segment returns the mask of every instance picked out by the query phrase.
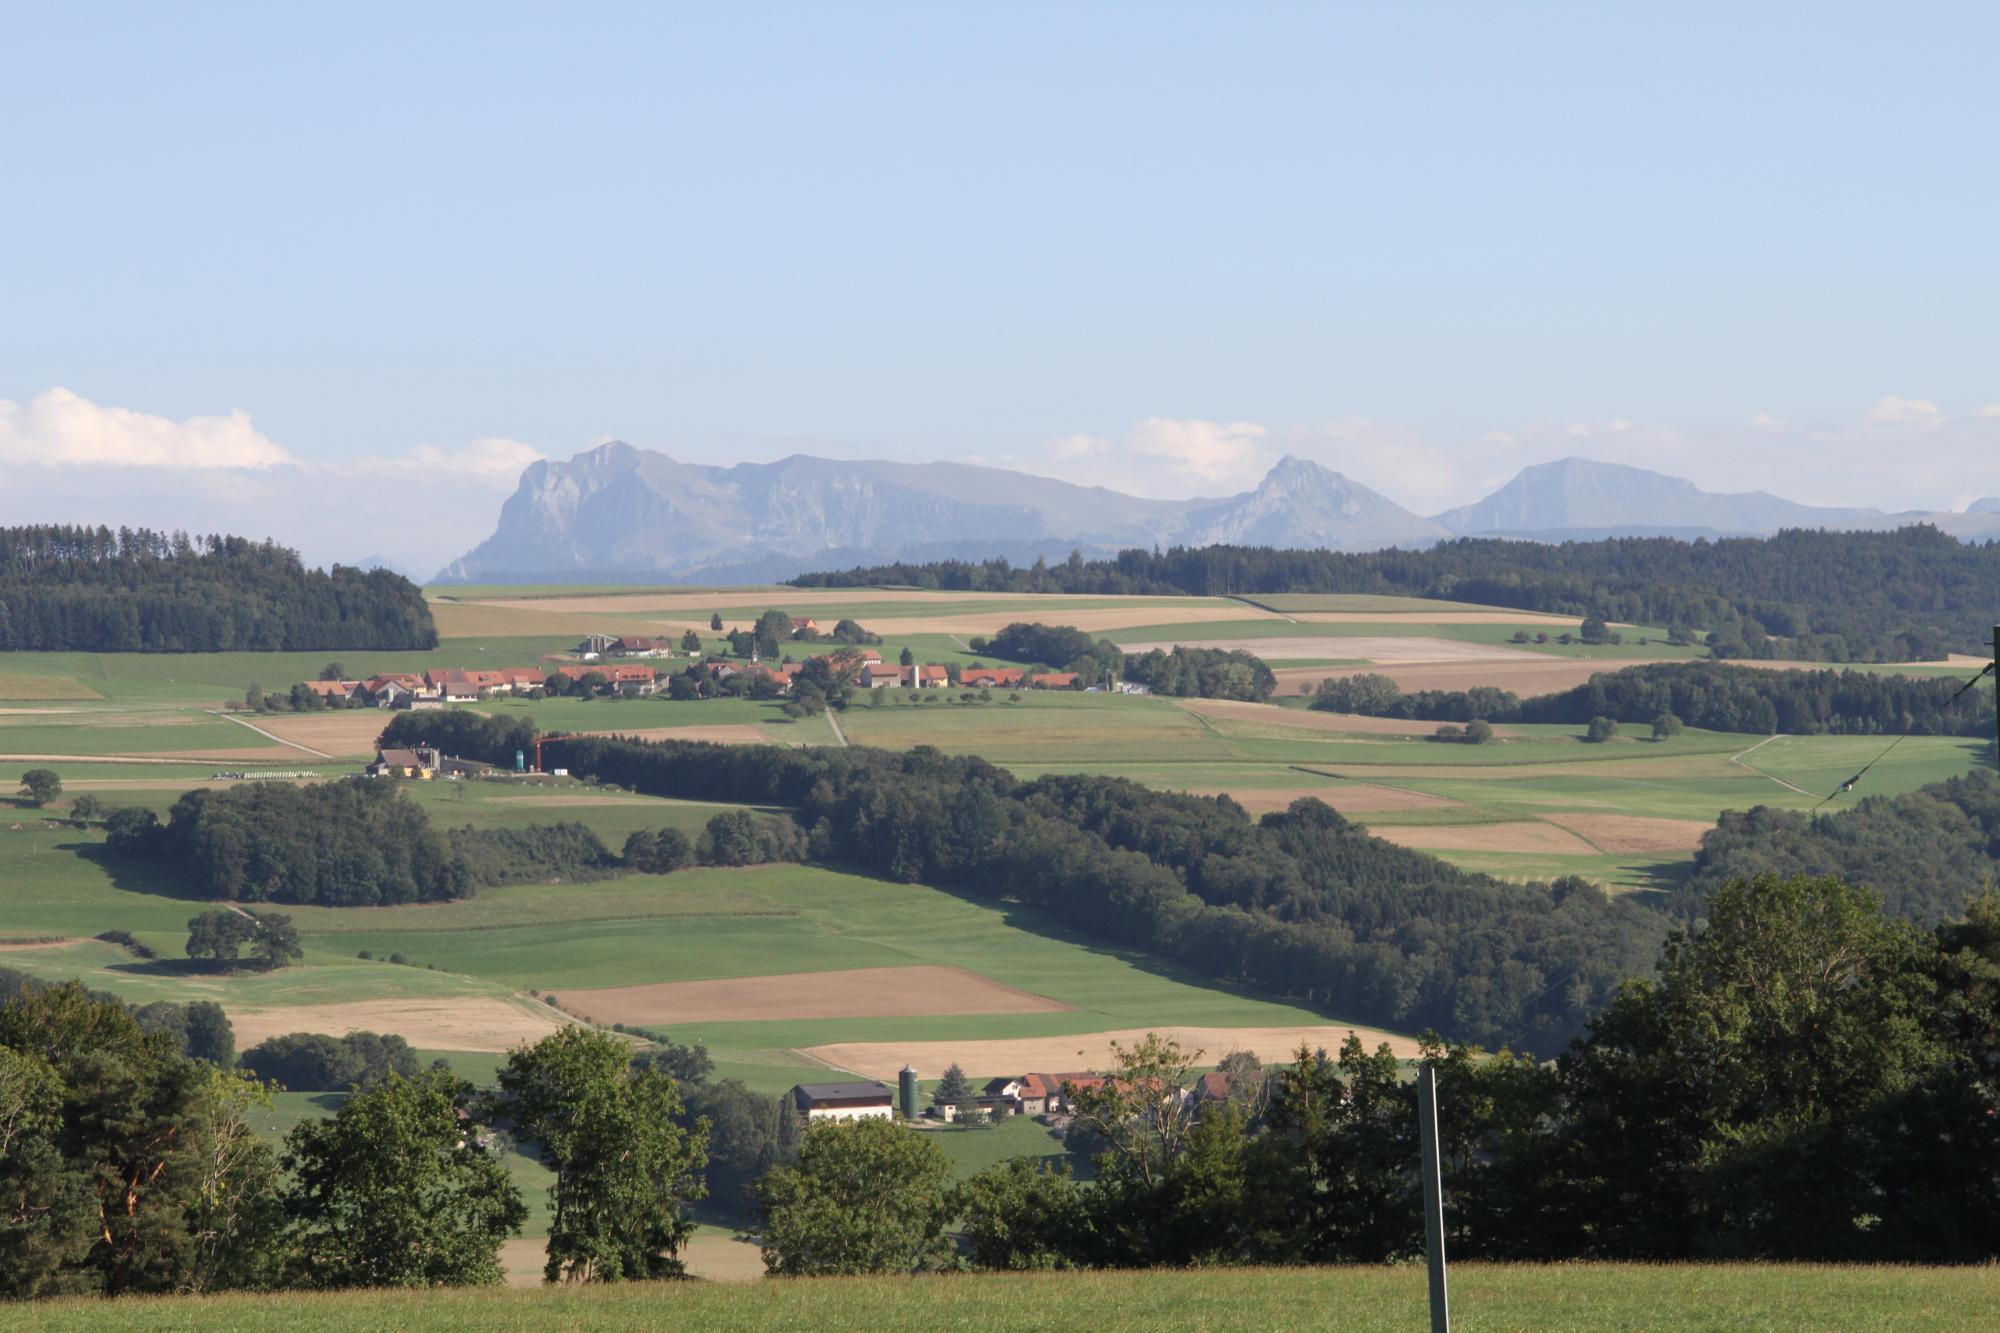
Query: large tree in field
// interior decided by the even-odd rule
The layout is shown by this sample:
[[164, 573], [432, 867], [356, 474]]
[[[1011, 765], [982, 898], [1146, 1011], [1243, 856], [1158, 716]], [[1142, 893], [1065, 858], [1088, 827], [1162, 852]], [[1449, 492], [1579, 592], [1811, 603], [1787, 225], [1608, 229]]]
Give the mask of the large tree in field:
[[23, 773], [20, 785], [22, 794], [29, 803], [38, 808], [61, 795], [62, 785], [59, 775], [53, 770], [46, 768], [34, 768]]
[[70, 982], [20, 997], [0, 1008], [0, 1221], [0, 1297], [37, 1297], [72, 1292], [128, 1293], [214, 1290], [266, 1284], [276, 1259], [275, 1167], [270, 1153], [248, 1127], [246, 1111], [261, 1094], [241, 1079], [180, 1055], [172, 1033], [144, 1030], [124, 1005]]
[[944, 1229], [957, 1210], [950, 1161], [931, 1138], [883, 1118], [843, 1122], [821, 1122], [808, 1128], [796, 1165], [771, 1170], [758, 1185], [764, 1219], [762, 1247], [767, 1270], [780, 1276], [809, 1276], [903, 1273], [944, 1266], [952, 1251]]
[[286, 1137], [285, 1165], [296, 1177], [286, 1203], [294, 1225], [299, 1280], [319, 1287], [417, 1287], [498, 1283], [503, 1278], [498, 1252], [505, 1238], [518, 1232], [528, 1213], [518, 1191], [500, 1163], [477, 1144], [473, 1125], [459, 1113], [470, 1089], [445, 1072], [432, 1071], [408, 1080], [394, 1074], [378, 1086], [351, 1095], [332, 1119], [302, 1123]]
[[219, 962], [232, 962], [238, 959], [243, 944], [255, 938], [258, 932], [258, 923], [246, 914], [224, 909], [210, 909], [190, 919], [186, 952], [190, 958], [204, 958]]
[[674, 1078], [653, 1068], [633, 1066], [629, 1045], [609, 1035], [573, 1025], [512, 1056], [498, 1077], [518, 1134], [539, 1143], [543, 1160], [556, 1174], [545, 1277], [550, 1281], [607, 1281], [678, 1276], [684, 1271], [678, 1253], [693, 1229], [685, 1214], [686, 1205], [704, 1196], [700, 1173], [707, 1157], [707, 1127], [684, 1128], [675, 1122], [683, 1104]]

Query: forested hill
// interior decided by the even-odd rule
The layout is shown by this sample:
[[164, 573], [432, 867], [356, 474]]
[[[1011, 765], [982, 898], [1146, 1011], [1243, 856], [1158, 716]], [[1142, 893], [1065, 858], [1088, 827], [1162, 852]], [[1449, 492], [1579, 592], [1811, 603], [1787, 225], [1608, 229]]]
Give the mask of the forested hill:
[[420, 590], [406, 578], [383, 569], [365, 571], [335, 565], [330, 573], [304, 567], [296, 552], [267, 541], [138, 530], [47, 525], [0, 529], [0, 650], [131, 652], [282, 651], [433, 648], [439, 643], [436, 628]]
[[1889, 532], [1788, 531], [1768, 539], [1697, 540], [1634, 538], [1556, 544], [1488, 539], [1447, 541], [1425, 550], [1349, 553], [1226, 546], [1123, 552], [1114, 559], [1016, 567], [1004, 561], [900, 564], [800, 576], [796, 586], [913, 586], [939, 589], [1247, 596], [1283, 593], [1370, 593], [1428, 597], [1714, 633], [1717, 656], [1849, 661], [1907, 661], [1989, 650], [2000, 613], [2000, 543], [1965, 544], [1926, 525]]
[[1703, 839], [1694, 871], [1679, 907], [1687, 915], [1698, 915], [1706, 899], [1728, 881], [1763, 875], [1832, 875], [1878, 893], [1888, 913], [1928, 925], [1962, 916], [1969, 902], [2000, 884], [2000, 780], [1982, 770], [1901, 795], [1867, 798], [1851, 809], [1818, 816], [1760, 806], [1746, 812], [1725, 812]]
[[863, 748], [799, 751], [596, 737], [566, 737], [547, 742], [558, 761], [577, 774], [662, 796], [789, 806], [808, 834], [808, 856], [996, 901], [1025, 903], [1112, 947], [1147, 953], [1222, 981], [1315, 1004], [1344, 1019], [1413, 1031], [1430, 1027], [1461, 1039], [1553, 1053], [1579, 1032], [1624, 980], [1643, 973], [1667, 929], [1662, 914], [1573, 879], [1549, 885], [1508, 885], [1377, 839], [1315, 799], [1253, 821], [1234, 801], [1154, 792], [1123, 779], [1077, 775], [1022, 781], [978, 758], [947, 756], [926, 746], [901, 754]]

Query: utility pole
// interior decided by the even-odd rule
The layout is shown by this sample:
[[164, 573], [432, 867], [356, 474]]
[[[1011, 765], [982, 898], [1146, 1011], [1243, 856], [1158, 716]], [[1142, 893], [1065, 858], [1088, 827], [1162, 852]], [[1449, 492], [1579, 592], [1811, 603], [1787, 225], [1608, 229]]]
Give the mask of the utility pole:
[[1994, 631], [1994, 664], [1992, 668], [1994, 675], [1994, 690], [1996, 709], [1996, 767], [2000, 767], [2000, 624], [1996, 624]]
[[1429, 1286], [1429, 1304], [1432, 1333], [1450, 1333], [1437, 1109], [1435, 1064], [1426, 1060], [1420, 1066], [1418, 1076], [1418, 1131], [1421, 1159], [1421, 1192], [1423, 1201]]

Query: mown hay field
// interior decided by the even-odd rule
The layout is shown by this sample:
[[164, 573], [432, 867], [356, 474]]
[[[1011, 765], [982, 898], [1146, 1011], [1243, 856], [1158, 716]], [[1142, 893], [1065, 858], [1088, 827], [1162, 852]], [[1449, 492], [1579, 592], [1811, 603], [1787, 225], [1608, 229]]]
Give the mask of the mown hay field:
[[[54, 1301], [12, 1309], [11, 1326], [27, 1333], [92, 1333], [139, 1328], [192, 1333], [293, 1333], [297, 1329], [504, 1330], [514, 1333], [585, 1329], [818, 1330], [979, 1330], [1010, 1326], [1034, 1310], [1065, 1329], [1296, 1330], [1406, 1331], [1426, 1326], [1426, 1275], [1421, 1263], [1396, 1266], [1171, 1271], [617, 1284], [599, 1287], [409, 1291]], [[1900, 1331], [1990, 1329], [2000, 1284], [1998, 1269], [1801, 1265], [1463, 1264], [1451, 1270], [1454, 1320], [1465, 1330], [1702, 1330], [1853, 1328]]]

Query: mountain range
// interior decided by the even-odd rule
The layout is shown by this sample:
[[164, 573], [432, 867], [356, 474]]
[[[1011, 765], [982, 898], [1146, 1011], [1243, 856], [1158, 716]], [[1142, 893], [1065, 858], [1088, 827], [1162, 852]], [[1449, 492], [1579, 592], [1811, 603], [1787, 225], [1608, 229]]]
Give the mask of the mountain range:
[[1424, 546], [1459, 535], [1558, 540], [1627, 535], [1706, 537], [1765, 535], [1787, 527], [1890, 528], [1928, 521], [1963, 538], [2000, 536], [2000, 501], [1982, 500], [1964, 514], [1806, 506], [1763, 492], [1721, 494], [1702, 491], [1689, 481], [1636, 467], [1572, 458], [1529, 467], [1479, 502], [1425, 518], [1320, 463], [1286, 456], [1250, 491], [1229, 497], [1158, 501], [1015, 471], [950, 462], [840, 461], [804, 456], [724, 467], [686, 463], [615, 440], [562, 461], [540, 460], [525, 470], [491, 537], [439, 573], [436, 583], [581, 581], [722, 583], [778, 580], [802, 572], [900, 560], [1065, 558], [1072, 549], [1094, 557], [1133, 547], [1229, 544], [1359, 551]]

